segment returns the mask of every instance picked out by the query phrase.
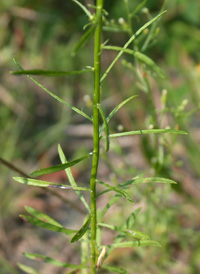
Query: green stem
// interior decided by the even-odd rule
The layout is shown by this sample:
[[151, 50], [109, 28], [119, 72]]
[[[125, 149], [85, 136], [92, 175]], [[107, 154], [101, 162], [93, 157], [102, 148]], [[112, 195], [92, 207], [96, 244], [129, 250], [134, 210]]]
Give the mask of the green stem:
[[96, 22], [97, 26], [95, 31], [94, 50], [94, 87], [93, 110], [93, 155], [92, 168], [90, 182], [90, 189], [91, 211], [91, 274], [96, 274], [96, 232], [97, 228], [96, 205], [96, 183], [98, 167], [99, 157], [99, 115], [98, 104], [100, 104], [100, 84], [101, 62], [101, 58], [100, 54], [101, 50], [101, 43], [102, 21], [102, 16], [103, 4], [104, 0], [97, 0], [96, 9]]

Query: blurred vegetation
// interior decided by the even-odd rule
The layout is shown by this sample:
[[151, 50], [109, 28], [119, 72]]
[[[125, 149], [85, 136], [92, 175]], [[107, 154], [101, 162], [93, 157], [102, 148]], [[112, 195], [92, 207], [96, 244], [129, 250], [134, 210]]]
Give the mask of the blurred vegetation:
[[[177, 0], [175, 1], [166, 1], [167, 14], [161, 20], [157, 29], [158, 34], [146, 52], [164, 71], [166, 78], [162, 79], [152, 74], [151, 82], [154, 102], [158, 112], [164, 116], [161, 125], [181, 128], [189, 133], [188, 137], [170, 139], [165, 156], [164, 166], [160, 173], [165, 177], [170, 176], [178, 181], [179, 185], [173, 189], [169, 186], [149, 186], [135, 188], [133, 195], [137, 202], [135, 207], [142, 206], [142, 211], [135, 222], [135, 229], [140, 229], [162, 243], [162, 248], [137, 248], [133, 251], [125, 250], [123, 255], [115, 251], [111, 259], [117, 264], [121, 257], [120, 265], [124, 265], [132, 273], [152, 273], [195, 274], [200, 272], [200, 233], [200, 215], [199, 210], [200, 188], [199, 181], [200, 143], [200, 89], [200, 1]], [[33, 170], [37, 166], [47, 166], [57, 162], [57, 143], [61, 143], [69, 158], [77, 156], [85, 150], [92, 147], [90, 136], [91, 129], [82, 118], [56, 102], [24, 76], [19, 78], [8, 73], [16, 68], [11, 58], [16, 58], [25, 69], [72, 70], [81, 69], [92, 63], [92, 42], [88, 44], [74, 57], [71, 56], [72, 48], [83, 33], [82, 27], [87, 21], [81, 10], [71, 1], [21, 1], [8, 0], [0, 2], [0, 53], [0, 126], [1, 130], [0, 141], [1, 158], [11, 163], [27, 173]], [[25, 250], [49, 250], [49, 256], [64, 249], [63, 240], [22, 223], [17, 217], [25, 204], [34, 205], [38, 208], [51, 213], [64, 222], [76, 223], [80, 216], [70, 212], [74, 199], [73, 194], [66, 207], [57, 199], [40, 190], [36, 190], [15, 184], [11, 179], [16, 173], [1, 163], [0, 168], [0, 265], [2, 274], [21, 273], [15, 263], [25, 260], [20, 253]], [[152, 124], [148, 99], [136, 86], [137, 79], [125, 64], [129, 62], [129, 57], [124, 57], [111, 73], [111, 77], [106, 83], [106, 96], [102, 94], [108, 112], [123, 99], [134, 94], [139, 94], [139, 98], [119, 112], [112, 124], [112, 130], [145, 128]], [[133, 138], [120, 148], [117, 142], [113, 146], [113, 151], [102, 165], [101, 177], [109, 176], [114, 183], [137, 175], [138, 171], [151, 175], [153, 164], [152, 150], [148, 145], [150, 140]], [[74, 105], [91, 113], [92, 74], [55, 78], [36, 77], [47, 88]], [[158, 13], [164, 1], [149, 0], [145, 6], [148, 10], [143, 9], [136, 14], [133, 27], [134, 32], [152, 16]], [[105, 1], [105, 9], [109, 12], [108, 20], [114, 19], [117, 25], [119, 18], [126, 18], [126, 12], [122, 0]], [[128, 40], [128, 33], [104, 33], [104, 41], [109, 37], [109, 44], [121, 46]], [[108, 218], [113, 218], [114, 222], [119, 223], [123, 216], [128, 216], [128, 210], [122, 203], [120, 208], [113, 208], [113, 214], [108, 214]], [[84, 181], [88, 179], [88, 168], [84, 164], [72, 171]], [[110, 51], [103, 54], [103, 68], [105, 70], [116, 54]], [[39, 265], [41, 273], [67, 273], [56, 268]], [[76, 261], [75, 250], [70, 250], [70, 254], [62, 253], [72, 259]], [[133, 10], [141, 1], [130, 1], [130, 9]], [[64, 175], [60, 174], [55, 178], [48, 178], [54, 180], [62, 180]], [[165, 107], [163, 110], [161, 102], [165, 95]], [[121, 155], [125, 155], [125, 162], [121, 161]], [[93, 4], [92, 0], [82, 2]], [[113, 175], [115, 170], [118, 176]]]

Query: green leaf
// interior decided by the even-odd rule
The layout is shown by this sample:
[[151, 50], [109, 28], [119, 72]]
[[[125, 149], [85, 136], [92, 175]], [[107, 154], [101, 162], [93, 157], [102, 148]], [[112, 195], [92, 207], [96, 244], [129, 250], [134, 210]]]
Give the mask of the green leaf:
[[72, 238], [70, 241], [72, 243], [78, 241], [80, 239], [81, 239], [88, 229], [91, 221], [91, 215], [89, 215], [87, 219], [83, 225], [80, 229], [80, 230], [76, 232], [76, 233]]
[[102, 268], [103, 269], [107, 270], [113, 273], [114, 273], [128, 274], [130, 273], [125, 270], [121, 268], [117, 267], [115, 267], [107, 265], [103, 265]]
[[127, 237], [128, 236], [136, 238], [140, 240], [145, 240], [150, 239], [150, 237], [142, 232], [134, 230], [128, 229], [123, 228], [119, 227], [104, 223], [98, 223], [99, 226], [108, 228], [109, 229], [124, 233], [124, 235], [125, 233]]
[[[92, 122], [92, 118], [91, 118], [86, 114], [77, 108], [68, 103], [53, 93], [51, 92], [46, 88], [38, 82], [33, 78], [31, 76], [27, 75], [28, 78], [30, 79], [43, 90], [55, 99], [61, 103], [64, 103], [62, 104], [66, 105], [72, 109], [72, 110], [86, 118]], [[13, 59], [15, 64], [16, 64], [21, 71], [25, 71], [23, 69], [15, 59]]]
[[31, 267], [25, 265], [23, 264], [19, 263], [17, 264], [20, 269], [29, 274], [41, 274], [39, 272]]
[[75, 75], [84, 73], [93, 71], [93, 69], [91, 67], [90, 69], [86, 69], [78, 71], [54, 71], [38, 70], [37, 69], [33, 70], [14, 71], [11, 71], [11, 74], [16, 75], [38, 75], [52, 77], [61, 77], [69, 75]]
[[103, 46], [103, 49], [109, 50], [122, 51], [124, 52], [122, 53], [127, 53], [131, 55], [135, 54], [134, 53], [134, 51], [130, 49], [124, 48], [117, 46]]
[[103, 217], [107, 212], [111, 206], [115, 203], [116, 203], [117, 199], [118, 201], [121, 196], [122, 195], [117, 194], [115, 195], [115, 196], [111, 198], [104, 208], [101, 213], [101, 220]]
[[114, 243], [108, 247], [117, 248], [131, 247], [142, 246], [154, 246], [161, 247], [161, 246], [157, 241], [149, 240], [137, 240], [135, 241], [131, 241], [118, 243]]
[[120, 187], [126, 187], [130, 185], [140, 184], [145, 183], [157, 183], [172, 184], [176, 184], [178, 183], [173, 180], [165, 178], [157, 177], [148, 177], [146, 178], [135, 178], [131, 180], [129, 180], [123, 183], [119, 184]]
[[81, 7], [81, 8], [89, 18], [91, 21], [93, 17], [93, 16], [88, 9], [77, 0], [71, 0], [74, 2], [79, 6]]
[[75, 165], [83, 160], [88, 158], [91, 157], [92, 153], [88, 153], [90, 154], [85, 155], [82, 157], [70, 162], [63, 164], [61, 164], [53, 166], [47, 168], [41, 169], [35, 171], [30, 174], [32, 176], [39, 176], [52, 173], [57, 172], [63, 170], [65, 170], [67, 168]]
[[74, 56], [80, 48], [84, 46], [92, 37], [95, 31], [96, 27], [96, 25], [92, 25], [84, 34], [77, 43], [74, 47], [72, 51], [72, 55]]
[[[122, 102], [116, 107], [112, 110], [106, 119], [107, 123], [108, 123], [118, 110], [127, 103], [133, 99], [134, 98], [139, 96], [137, 95], [133, 95], [135, 96], [132, 96], [128, 98]], [[100, 129], [100, 136], [103, 131], [105, 126], [103, 125], [105, 124], [103, 124]]]
[[89, 188], [81, 187], [75, 187], [68, 185], [63, 184], [55, 183], [39, 180], [29, 178], [17, 177], [13, 177], [14, 180], [20, 183], [32, 186], [45, 187], [53, 187], [57, 188], [73, 190], [90, 191], [90, 189]]
[[35, 217], [40, 220], [51, 224], [54, 225], [61, 227], [62, 227], [62, 225], [47, 215], [29, 206], [25, 206], [25, 208], [27, 212]]
[[145, 134], [160, 134], [167, 133], [174, 134], [187, 135], [187, 132], [181, 130], [167, 129], [149, 129], [145, 130], [140, 130], [125, 132], [113, 134], [110, 134], [109, 137], [112, 138], [127, 136]]
[[105, 186], [110, 190], [112, 190], [120, 194], [121, 195], [130, 202], [133, 203], [134, 203], [134, 202], [130, 196], [127, 192], [123, 190], [118, 188], [118, 187], [111, 186], [108, 184], [104, 182], [97, 180], [97, 182]]
[[97, 106], [101, 115], [103, 122], [103, 123], [105, 130], [106, 146], [105, 151], [108, 152], [109, 148], [109, 128], [107, 120], [102, 109], [100, 105], [98, 103], [98, 106]]
[[58, 260], [45, 256], [41, 254], [30, 253], [24, 252], [23, 255], [28, 258], [32, 260], [38, 260], [43, 262], [52, 264], [53, 265], [65, 268], [76, 268], [78, 265], [62, 262]]
[[144, 0], [131, 12], [130, 17], [131, 18], [135, 16], [136, 13], [137, 15], [138, 11], [140, 11], [146, 3], [147, 1], [148, 0]]
[[153, 60], [144, 54], [141, 53], [137, 51], [138, 52], [134, 52], [134, 56], [138, 58], [141, 61], [152, 68], [161, 78], [165, 78], [165, 74], [163, 72], [157, 65]]
[[103, 31], [112, 32], [119, 33], [117, 32], [122, 32], [129, 33], [129, 29], [127, 29], [117, 26], [103, 26]]
[[[65, 171], [69, 180], [69, 181], [71, 185], [71, 186], [76, 187], [77, 187], [77, 184], [74, 178], [70, 168], [66, 168], [68, 169], [65, 169]], [[81, 192], [77, 190], [78, 191], [75, 191], [78, 196], [88, 211], [89, 212], [90, 212], [90, 208], [84, 197]], [[67, 160], [61, 147], [59, 143], [58, 148], [58, 153], [61, 160], [62, 164], [67, 163]]]
[[[157, 16], [145, 24], [130, 38], [124, 46], [123, 49], [129, 48], [128, 47], [140, 33], [142, 33], [144, 29], [145, 29], [154, 22], [167, 11], [164, 11]], [[108, 68], [103, 75], [101, 79], [101, 84], [103, 81], [107, 76], [110, 71], [114, 65], [116, 63], [123, 53], [123, 50], [121, 50], [117, 56], [113, 61], [109, 67]]]
[[68, 229], [48, 223], [45, 222], [38, 219], [34, 217], [32, 217], [25, 215], [21, 214], [23, 215], [19, 215], [23, 220], [28, 222], [36, 226], [50, 230], [57, 232], [63, 233], [67, 235], [75, 234], [76, 230]]

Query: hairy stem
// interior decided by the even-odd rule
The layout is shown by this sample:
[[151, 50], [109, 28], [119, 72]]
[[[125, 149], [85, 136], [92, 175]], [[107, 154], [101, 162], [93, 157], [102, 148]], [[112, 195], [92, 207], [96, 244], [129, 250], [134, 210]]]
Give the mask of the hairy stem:
[[96, 22], [97, 26], [95, 31], [94, 50], [94, 87], [93, 110], [93, 155], [92, 168], [90, 182], [90, 189], [91, 211], [91, 274], [96, 274], [96, 228], [97, 230], [96, 223], [96, 183], [98, 167], [99, 157], [99, 114], [98, 105], [100, 102], [100, 83], [101, 61], [100, 55], [101, 47], [101, 42], [102, 20], [102, 16], [103, 4], [104, 0], [97, 0], [96, 9]]

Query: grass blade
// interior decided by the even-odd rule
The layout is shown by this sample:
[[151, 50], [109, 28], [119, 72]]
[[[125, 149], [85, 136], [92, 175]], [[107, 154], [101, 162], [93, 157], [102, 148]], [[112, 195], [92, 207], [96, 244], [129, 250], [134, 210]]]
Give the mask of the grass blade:
[[102, 268], [103, 269], [107, 270], [113, 273], [128, 274], [130, 273], [125, 270], [121, 268], [117, 267], [115, 267], [107, 265], [103, 265]]
[[94, 25], [92, 25], [84, 34], [77, 43], [74, 47], [72, 51], [72, 56], [73, 56], [77, 53], [79, 49], [83, 47], [92, 37], [95, 31], [96, 26]]
[[91, 221], [91, 216], [89, 215], [87, 219], [83, 225], [80, 229], [80, 230], [76, 232], [76, 233], [72, 238], [70, 241], [72, 243], [78, 241], [80, 239], [81, 239], [88, 229]]
[[19, 215], [23, 220], [28, 222], [36, 226], [50, 230], [57, 232], [63, 233], [67, 235], [75, 234], [76, 230], [67, 229], [63, 227], [58, 226], [50, 224], [51, 223], [47, 223], [38, 219], [34, 217], [32, 217], [25, 215], [21, 214], [23, 215]]
[[27, 212], [35, 217], [40, 220], [51, 224], [54, 225], [61, 227], [62, 227], [62, 225], [47, 215], [29, 206], [25, 206], [25, 208]]
[[[46, 88], [38, 82], [33, 78], [31, 76], [27, 75], [28, 78], [30, 79], [43, 90], [47, 93], [52, 97], [61, 103], [63, 103], [63, 104], [68, 106], [69, 107], [74, 111], [80, 115], [81, 115], [92, 122], [92, 118], [91, 118], [86, 114], [77, 108], [68, 103], [53, 93], [51, 92]], [[15, 64], [18, 66], [21, 71], [23, 71], [23, 69], [15, 59], [13, 59]]]
[[52, 264], [53, 265], [65, 268], [76, 268], [78, 265], [62, 262], [58, 260], [54, 259], [50, 257], [45, 256], [41, 254], [30, 253], [24, 252], [23, 255], [29, 259], [34, 260], [38, 260], [43, 262]]
[[93, 71], [93, 69], [91, 67], [90, 69], [86, 69], [77, 71], [57, 71], [39, 70], [31, 70], [15, 71], [11, 71], [11, 74], [16, 75], [36, 75], [52, 77], [61, 77], [69, 75], [75, 75], [84, 73]]
[[[144, 29], [145, 29], [150, 25], [156, 21], [159, 17], [163, 15], [166, 11], [164, 11], [158, 15], [154, 18], [145, 24], [130, 38], [124, 46], [123, 49], [126, 49], [134, 40], [140, 33], [142, 33]], [[110, 71], [114, 65], [118, 60], [120, 58], [124, 51], [122, 49], [117, 56], [113, 61], [111, 64], [108, 68], [103, 75], [101, 79], [101, 84], [103, 81], [107, 76]]]
[[132, 203], [134, 203], [134, 202], [130, 196], [127, 192], [123, 190], [118, 188], [118, 187], [111, 186], [108, 184], [104, 182], [97, 180], [98, 183], [103, 185], [105, 186], [110, 190], [112, 190], [118, 193], [122, 196], [127, 200]]
[[93, 16], [88, 9], [77, 0], [71, 0], [74, 2], [79, 6], [80, 6], [80, 7], [85, 13], [89, 18], [90, 20], [94, 17]]
[[107, 153], [109, 149], [109, 128], [107, 120], [102, 109], [100, 105], [98, 105], [98, 108], [102, 118], [104, 127], [105, 129], [106, 147], [105, 150]]
[[39, 180], [34, 179], [30, 178], [17, 177], [13, 177], [14, 180], [18, 182], [26, 185], [42, 187], [53, 187], [57, 188], [73, 190], [90, 191], [90, 189], [88, 188], [82, 187], [78, 187], [62, 184], [50, 182]]
[[[116, 107], [112, 110], [106, 119], [107, 123], [108, 123], [118, 110], [123, 106], [136, 97], [138, 97], [138, 95], [133, 95], [135, 96], [132, 96], [128, 98], [122, 102]], [[105, 124], [103, 124], [100, 129], [100, 136], [103, 131], [105, 126], [103, 125]]]
[[70, 162], [63, 164], [61, 164], [49, 167], [42, 169], [37, 170], [31, 173], [30, 175], [33, 176], [39, 176], [52, 173], [57, 172], [63, 170], [65, 170], [67, 168], [75, 165], [83, 160], [88, 158], [91, 157], [92, 153], [88, 153], [90, 154], [84, 155], [84, 156]]
[[157, 241], [149, 240], [139, 240], [135, 241], [129, 241], [127, 242], [115, 243], [109, 246], [109, 247], [116, 248], [132, 247], [141, 246], [154, 246], [161, 247], [161, 246]]
[[133, 237], [138, 239], [141, 240], [145, 240], [150, 239], [150, 237], [142, 232], [134, 230], [128, 229], [123, 228], [119, 227], [104, 223], [98, 223], [99, 226], [107, 228], [113, 230], [120, 232], [121, 232], [127, 236]]
[[[70, 183], [72, 187], [77, 187], [77, 184], [74, 178], [70, 168], [66, 168], [68, 169], [65, 169], [65, 171], [69, 180]], [[81, 192], [77, 190], [78, 191], [75, 191], [78, 196], [84, 205], [86, 209], [87, 209], [89, 213], [90, 212], [90, 208], [84, 197]], [[62, 164], [67, 163], [67, 160], [61, 147], [59, 143], [58, 148], [58, 153], [61, 160]]]
[[109, 137], [112, 138], [127, 136], [145, 134], [158, 134], [167, 133], [174, 134], [187, 135], [187, 132], [181, 130], [167, 129], [149, 129], [145, 130], [140, 130], [125, 132], [113, 134], [110, 134]]
[[25, 265], [20, 263], [17, 264], [19, 268], [23, 271], [28, 274], [41, 274], [39, 272], [31, 267]]

